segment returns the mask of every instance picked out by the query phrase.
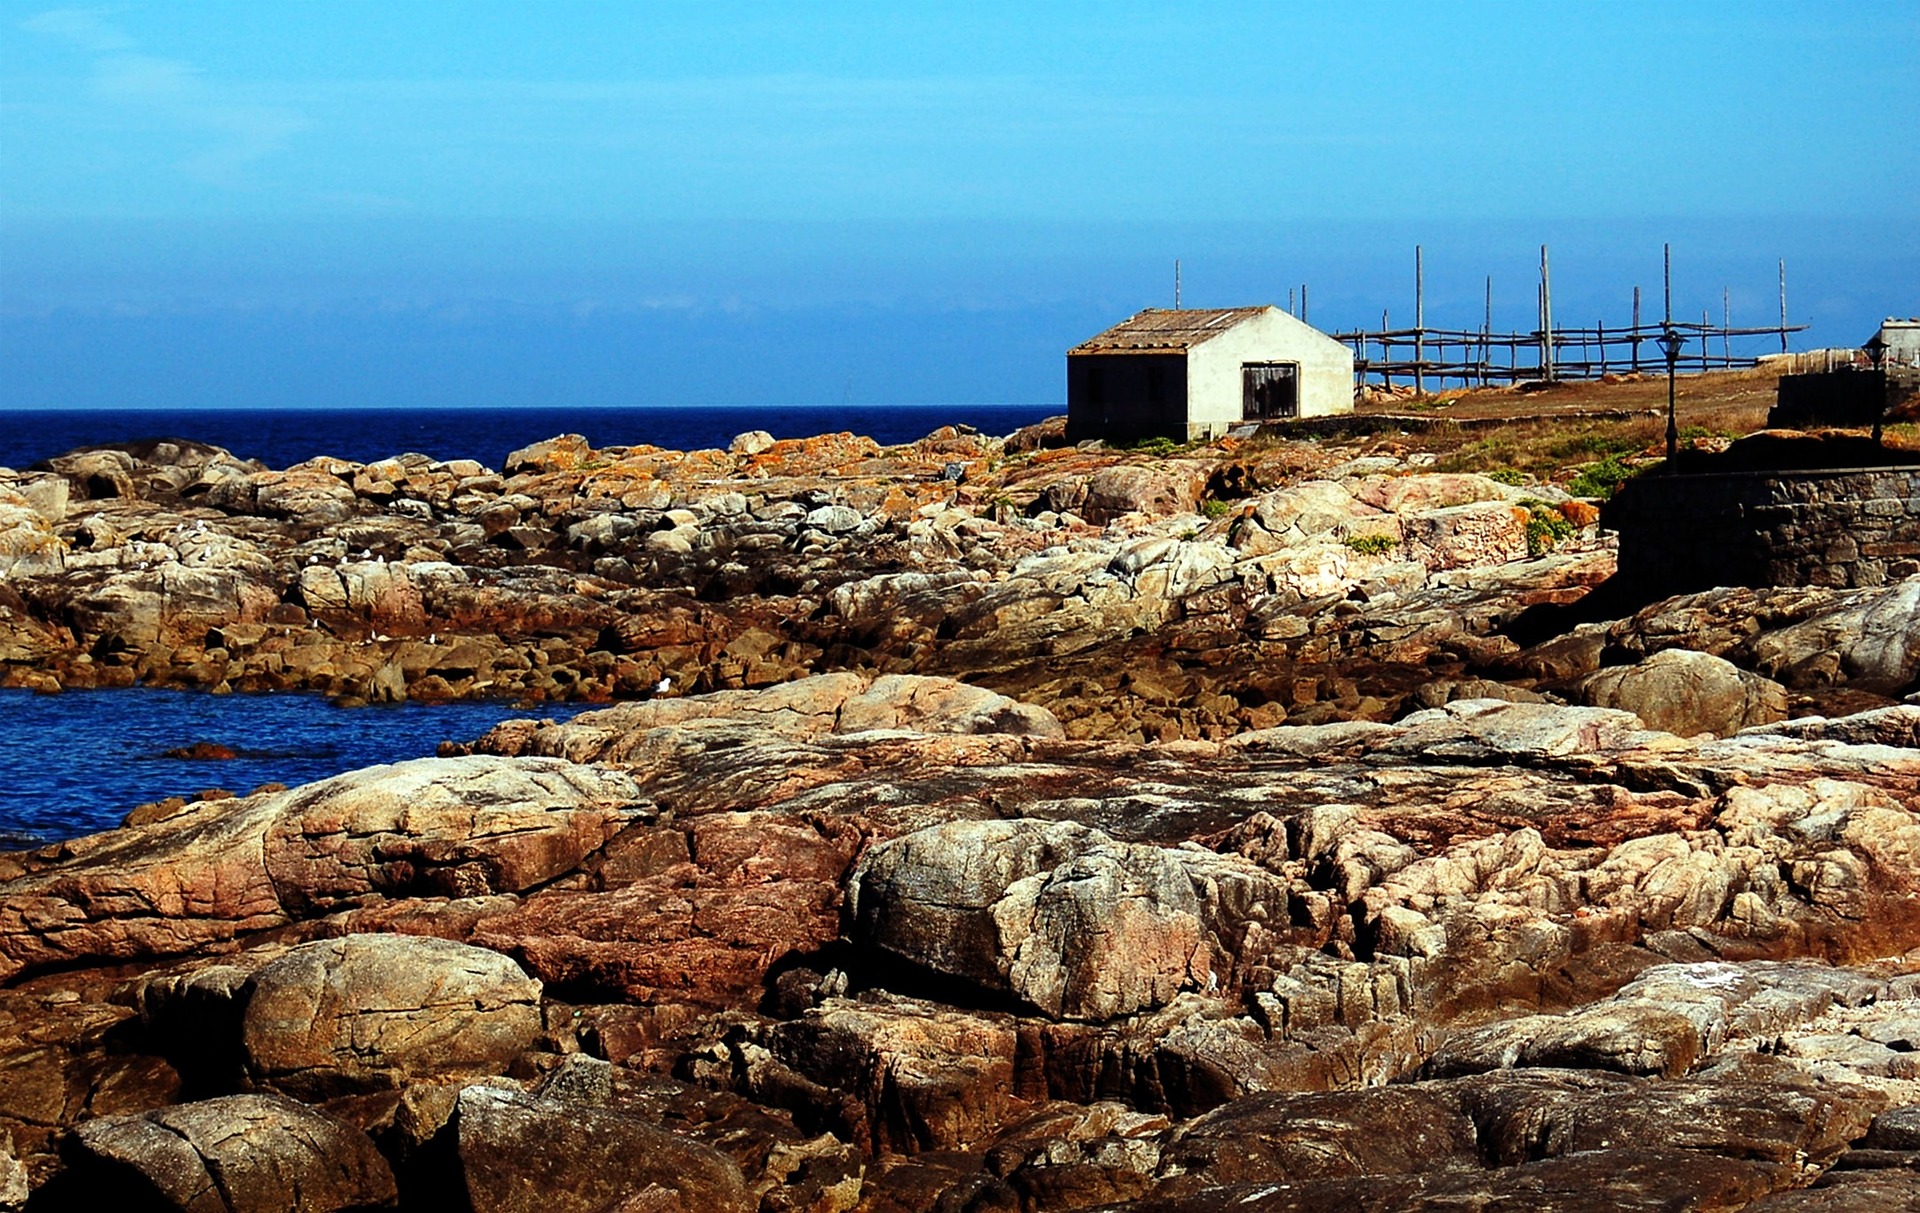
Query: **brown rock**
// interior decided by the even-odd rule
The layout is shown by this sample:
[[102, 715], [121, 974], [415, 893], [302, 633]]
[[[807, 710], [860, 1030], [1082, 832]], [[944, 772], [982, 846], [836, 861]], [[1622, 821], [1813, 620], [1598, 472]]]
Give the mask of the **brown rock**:
[[1100, 525], [1129, 514], [1159, 516], [1195, 511], [1205, 484], [1206, 473], [1202, 465], [1188, 461], [1168, 461], [1159, 465], [1120, 465], [1099, 470], [1087, 481], [1085, 502], [1080, 510], [1089, 521]]
[[74, 1133], [65, 1193], [74, 1208], [157, 1208], [192, 1213], [319, 1213], [392, 1207], [397, 1196], [391, 1169], [362, 1132], [323, 1113], [275, 1095], [234, 1095], [127, 1117], [94, 1120]]
[[638, 815], [634, 785], [622, 774], [543, 759], [476, 757], [423, 760], [355, 772], [283, 792], [222, 801], [70, 845], [62, 861], [0, 885], [0, 973], [88, 958], [164, 956], [188, 952], [377, 895], [472, 894], [517, 890], [550, 880], [578, 865]]
[[264, 843], [267, 867], [289, 910], [301, 914], [327, 909], [371, 893], [469, 895], [523, 890], [569, 871], [614, 836], [638, 813], [632, 780], [618, 773], [549, 760], [472, 757], [421, 760], [354, 772], [285, 792], [274, 805]]
[[1127, 846], [1071, 822], [951, 822], [877, 846], [864, 857], [848, 888], [847, 909], [853, 941], [858, 945], [1009, 995], [1053, 1017], [1104, 1019], [1166, 1004], [1181, 987], [1207, 982], [1203, 927], [1191, 880], [1170, 852], [1152, 846]]
[[745, 1213], [754, 1207], [737, 1164], [717, 1150], [620, 1111], [549, 1100], [502, 1088], [475, 1085], [461, 1092], [457, 1115], [459, 1158], [474, 1213], [608, 1213], [625, 1209], [725, 1213]]
[[1779, 684], [1742, 670], [1719, 657], [1683, 649], [1666, 649], [1633, 666], [1604, 668], [1573, 683], [1569, 693], [1582, 703], [1634, 712], [1650, 727], [1685, 736], [1705, 732], [1726, 737], [1745, 728], [1787, 719], [1787, 692]]
[[502, 470], [510, 477], [525, 472], [541, 473], [562, 472], [575, 469], [593, 457], [594, 453], [584, 436], [576, 434], [564, 434], [512, 451], [507, 458]]
[[162, 756], [168, 758], [203, 761], [231, 760], [238, 757], [237, 753], [229, 747], [215, 743], [201, 741], [193, 743], [187, 746], [171, 748], [163, 752]]
[[355, 935], [305, 944], [261, 968], [252, 978], [241, 1032], [248, 1070], [256, 1081], [298, 1095], [317, 1097], [396, 1086], [416, 1076], [500, 1073], [538, 1038], [540, 987], [507, 958], [487, 950], [445, 940], [408, 936]]
[[1182, 1125], [1160, 1152], [1163, 1171], [1187, 1176], [1186, 1187], [1280, 1179], [1294, 1181], [1365, 1175], [1415, 1174], [1475, 1159], [1478, 1147], [1475, 1127], [1452, 1093], [1425, 1084], [1354, 1092], [1257, 1095], [1235, 1101]]

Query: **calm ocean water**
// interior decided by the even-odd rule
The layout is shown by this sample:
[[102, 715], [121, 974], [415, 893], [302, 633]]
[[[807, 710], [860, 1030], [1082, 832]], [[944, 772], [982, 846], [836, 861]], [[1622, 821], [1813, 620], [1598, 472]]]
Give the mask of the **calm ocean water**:
[[[223, 695], [136, 688], [43, 695], [0, 689], [0, 811], [0, 849], [113, 828], [137, 804], [216, 787], [242, 794], [267, 781], [295, 785], [366, 766], [431, 756], [440, 740], [472, 740], [501, 720], [518, 716], [565, 719], [591, 705], [547, 704], [520, 712], [503, 703], [416, 704], [339, 708], [312, 694]], [[168, 759], [165, 751], [205, 741], [236, 751], [238, 758], [217, 761]]]
[[888, 445], [916, 440], [945, 424], [967, 424], [997, 436], [1065, 410], [1063, 406], [926, 406], [446, 409], [180, 410], [0, 411], [0, 467], [23, 468], [80, 446], [156, 438], [186, 438], [219, 446], [277, 469], [321, 454], [363, 462], [416, 451], [439, 459], [472, 458], [497, 469], [511, 450], [563, 433], [581, 433], [595, 446], [650, 444], [680, 450], [725, 447], [736, 434], [762, 428], [780, 439], [851, 430]]

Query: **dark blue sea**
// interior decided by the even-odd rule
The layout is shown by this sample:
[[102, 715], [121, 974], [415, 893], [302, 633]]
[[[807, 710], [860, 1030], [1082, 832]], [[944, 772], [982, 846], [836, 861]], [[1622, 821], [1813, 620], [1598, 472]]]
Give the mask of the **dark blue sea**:
[[[0, 850], [116, 827], [137, 804], [217, 788], [243, 794], [264, 783], [300, 784], [366, 766], [432, 756], [440, 740], [472, 741], [502, 719], [519, 716], [564, 719], [591, 705], [545, 704], [526, 712], [498, 702], [337, 707], [313, 694], [214, 695], [144, 688], [39, 694], [16, 690], [0, 691]], [[167, 751], [197, 742], [225, 746], [239, 757], [212, 761], [163, 757]]]
[[321, 455], [366, 462], [415, 451], [438, 459], [471, 458], [497, 469], [511, 450], [564, 433], [581, 433], [595, 447], [648, 444], [682, 450], [724, 447], [739, 433], [758, 429], [786, 439], [848, 430], [890, 445], [917, 440], [942, 425], [965, 424], [997, 436], [1065, 410], [1043, 405], [944, 406], [395, 409], [355, 408], [286, 410], [0, 410], [0, 467], [23, 468], [81, 446], [159, 438], [186, 438], [219, 446], [277, 469]]

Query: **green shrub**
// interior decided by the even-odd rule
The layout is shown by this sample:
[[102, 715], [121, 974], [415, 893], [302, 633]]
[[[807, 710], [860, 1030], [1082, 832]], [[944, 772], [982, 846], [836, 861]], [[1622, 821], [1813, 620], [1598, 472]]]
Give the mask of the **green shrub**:
[[1515, 468], [1505, 467], [1492, 469], [1484, 474], [1487, 478], [1506, 485], [1517, 486], [1527, 483], [1528, 479], [1527, 475]]
[[1163, 456], [1170, 455], [1182, 449], [1183, 445], [1163, 436], [1156, 436], [1143, 439], [1127, 445], [1123, 449], [1133, 452], [1154, 456]]
[[1398, 546], [1398, 541], [1388, 534], [1367, 534], [1347, 537], [1344, 541], [1346, 546], [1357, 554], [1370, 556], [1385, 555], [1395, 550]]
[[1640, 470], [1625, 465], [1617, 454], [1611, 454], [1585, 467], [1568, 483], [1567, 490], [1573, 496], [1606, 499], [1611, 498], [1625, 480], [1637, 474]]
[[1229, 503], [1223, 500], [1210, 498], [1200, 503], [1200, 512], [1208, 518], [1217, 518], [1225, 516], [1232, 508]]
[[1518, 503], [1527, 513], [1525, 532], [1528, 554], [1537, 557], [1553, 550], [1563, 541], [1575, 535], [1575, 528], [1556, 508], [1543, 502], [1529, 499]]

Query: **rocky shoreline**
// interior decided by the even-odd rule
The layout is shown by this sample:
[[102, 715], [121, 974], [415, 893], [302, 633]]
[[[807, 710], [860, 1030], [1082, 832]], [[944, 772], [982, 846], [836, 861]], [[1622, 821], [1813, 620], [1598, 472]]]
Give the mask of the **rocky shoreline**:
[[562, 724], [515, 720], [435, 757], [150, 813], [121, 829], [0, 857], [0, 1207], [210, 1209], [939, 1211], [1856, 1210], [1920, 1207], [1920, 706], [1920, 579], [1861, 589], [1724, 589], [1646, 604], [1621, 591], [1592, 507], [1553, 487], [1436, 472], [1417, 450], [1255, 442], [1164, 455], [1067, 448], [1043, 426], [1003, 440], [949, 430], [897, 449], [845, 435], [788, 443], [744, 434], [728, 452], [596, 451], [565, 437], [515, 453], [502, 471], [413, 457], [268, 470], [184, 441], [77, 453], [0, 477], [0, 681], [26, 688], [151, 685], [318, 690], [347, 701], [488, 697], [609, 702]]

